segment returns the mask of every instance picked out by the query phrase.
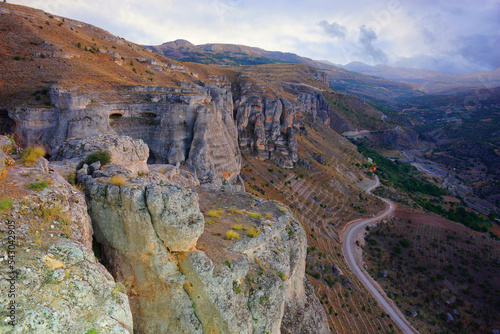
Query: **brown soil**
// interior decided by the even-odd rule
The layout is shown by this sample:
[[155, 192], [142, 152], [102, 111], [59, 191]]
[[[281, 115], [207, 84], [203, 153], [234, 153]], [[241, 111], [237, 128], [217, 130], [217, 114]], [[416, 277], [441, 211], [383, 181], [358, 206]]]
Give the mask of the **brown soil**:
[[[364, 250], [364, 260], [370, 273], [405, 313], [411, 308], [419, 313], [417, 317], [407, 317], [421, 333], [449, 332], [490, 333], [492, 329], [500, 328], [500, 243], [487, 237], [482, 233], [471, 230], [460, 224], [449, 221], [433, 214], [421, 213], [405, 208], [400, 208], [395, 213], [395, 219], [371, 229]], [[378, 273], [386, 269], [389, 274], [385, 278]], [[454, 321], [447, 321], [447, 313], [454, 317]]]

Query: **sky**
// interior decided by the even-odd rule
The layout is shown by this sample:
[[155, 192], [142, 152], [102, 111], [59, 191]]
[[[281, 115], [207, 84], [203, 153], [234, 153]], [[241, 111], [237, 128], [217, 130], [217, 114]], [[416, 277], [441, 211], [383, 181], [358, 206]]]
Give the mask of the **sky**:
[[173, 0], [7, 0], [7, 2], [39, 8], [54, 14], [90, 23], [135, 43], [146, 45], [156, 45], [183, 38], [194, 44], [217, 43], [241, 44], [273, 51], [290, 52], [317, 60], [327, 60], [336, 64], [346, 64], [353, 61], [359, 61], [372, 65], [378, 64], [435, 70], [451, 73], [467, 73], [492, 70], [500, 67], [500, 0], [340, 0]]

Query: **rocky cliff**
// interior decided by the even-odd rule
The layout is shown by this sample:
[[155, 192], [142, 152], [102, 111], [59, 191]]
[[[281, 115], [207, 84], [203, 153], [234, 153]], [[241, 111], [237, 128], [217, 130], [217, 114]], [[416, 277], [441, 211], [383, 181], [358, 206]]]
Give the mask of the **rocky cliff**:
[[[303, 228], [287, 209], [276, 203], [263, 201], [250, 195], [198, 190], [200, 194], [162, 181], [148, 175], [140, 178], [127, 174], [121, 175], [123, 181], [116, 183], [118, 168], [112, 165], [101, 170], [91, 170], [85, 165], [78, 173], [80, 182], [84, 184], [90, 215], [93, 221], [96, 241], [101, 245], [108, 268], [116, 279], [127, 287], [134, 321], [134, 331], [138, 333], [281, 333], [328, 333], [325, 313], [305, 277], [306, 238]], [[241, 217], [222, 216], [220, 222], [206, 224], [198, 204], [199, 195], [204, 205], [220, 203], [215, 215], [232, 212], [238, 213]], [[234, 241], [228, 240], [216, 230], [229, 229], [236, 222], [243, 224], [242, 229], [254, 229], [256, 234]], [[214, 213], [206, 212], [207, 217], [213, 217]]]
[[[191, 85], [179, 88], [137, 86], [133, 87], [120, 87], [111, 92], [78, 92], [67, 89], [50, 89], [49, 94], [52, 107], [18, 107], [9, 111], [9, 117], [15, 121], [15, 133], [22, 138], [27, 146], [42, 143], [50, 154], [57, 155], [53, 159], [72, 158], [68, 156], [63, 157], [57, 151], [63, 142], [103, 134], [117, 134], [143, 140], [149, 147], [148, 163], [185, 164], [193, 168], [201, 182], [213, 182], [222, 177], [231, 183], [236, 182], [241, 166], [240, 149], [247, 153], [255, 154], [262, 159], [271, 159], [283, 167], [292, 168], [297, 161], [297, 147], [296, 132], [299, 126], [295, 120], [298, 116], [310, 115], [314, 120], [326, 124], [330, 122], [329, 107], [322, 95], [309, 90], [296, 92], [293, 99], [262, 94], [247, 84], [242, 87], [234, 88], [244, 92], [236, 97], [228, 90], [208, 85], [201, 86]], [[145, 168], [144, 164], [136, 170]]]
[[206, 182], [222, 177], [231, 182], [237, 179], [241, 165], [241, 159], [237, 141], [237, 131], [232, 118], [232, 96], [226, 90], [208, 86], [192, 86], [180, 88], [156, 87], [123, 87], [108, 93], [90, 92], [82, 93], [64, 89], [52, 89], [49, 93], [53, 107], [33, 108], [15, 108], [8, 114], [16, 123], [16, 132], [28, 146], [43, 142], [50, 154], [55, 154], [60, 144], [68, 140], [103, 134], [113, 134], [126, 135], [136, 139], [142, 139], [149, 147], [148, 163], [186, 164], [193, 167], [201, 181]]
[[[6, 200], [10, 204], [2, 206], [0, 263], [3, 278], [0, 282], [1, 321], [0, 326], [0, 333], [84, 333], [93, 330], [103, 333], [132, 333], [133, 329], [131, 312], [127, 296], [123, 285], [117, 284], [107, 270], [98, 262], [91, 248], [92, 229], [84, 195], [69, 184], [57, 173], [49, 168], [47, 161], [41, 158], [36, 166], [30, 167], [19, 165], [9, 167], [0, 188], [0, 196], [4, 204]], [[14, 321], [15, 327], [8, 322]]]

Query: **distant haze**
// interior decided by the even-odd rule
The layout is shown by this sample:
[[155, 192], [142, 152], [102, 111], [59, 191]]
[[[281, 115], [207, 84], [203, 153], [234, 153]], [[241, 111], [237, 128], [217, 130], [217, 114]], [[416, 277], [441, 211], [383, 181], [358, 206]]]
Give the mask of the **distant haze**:
[[227, 43], [247, 45], [275, 51], [292, 52], [310, 58], [344, 64], [354, 61], [361, 61], [368, 64], [379, 64], [435, 70], [451, 73], [463, 73], [494, 70], [500, 66], [500, 0], [459, 1], [455, 0], [394, 0], [384, 1], [362, 0], [341, 1], [323, 0], [300, 1], [224, 0], [150, 0], [144, 1], [118, 0], [8, 0], [8, 2], [39, 8], [51, 13], [83, 21], [100, 27], [136, 43], [154, 45], [178, 39], [185, 39], [195, 44], [214, 43]]

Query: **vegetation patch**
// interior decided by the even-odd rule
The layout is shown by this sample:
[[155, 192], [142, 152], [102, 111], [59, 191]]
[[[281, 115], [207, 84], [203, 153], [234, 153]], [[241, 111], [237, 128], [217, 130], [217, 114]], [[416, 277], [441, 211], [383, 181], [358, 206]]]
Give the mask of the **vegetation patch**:
[[43, 181], [34, 182], [27, 185], [28, 188], [32, 190], [41, 190], [45, 189], [48, 185], [48, 181], [47, 180], [43, 180]]
[[117, 186], [121, 186], [125, 184], [126, 180], [123, 176], [112, 176], [110, 179], [110, 184], [116, 185]]
[[230, 240], [240, 239], [240, 238], [239, 234], [235, 231], [234, 230], [231, 230], [227, 231], [225, 235], [225, 239]]
[[256, 237], [260, 234], [260, 231], [257, 229], [253, 228], [249, 228], [247, 231], [246, 235], [253, 238]]
[[11, 198], [7, 198], [5, 197], [0, 199], [0, 211], [2, 211], [11, 208], [14, 203], [14, 202]]
[[233, 224], [231, 227], [232, 229], [237, 230], [243, 230], [244, 228], [242, 224]]
[[22, 151], [21, 156], [21, 161], [28, 167], [34, 166], [40, 157], [41, 157], [45, 156], [46, 152], [44, 148], [40, 146], [35, 146], [37, 147], [30, 147], [25, 150]]
[[254, 212], [249, 212], [247, 213], [248, 217], [253, 218], [262, 218], [262, 214]]
[[86, 156], [86, 157], [80, 167], [84, 164], [90, 165], [95, 162], [100, 162], [102, 167], [103, 166], [111, 162], [111, 154], [107, 151], [99, 150], [97, 151]]
[[212, 209], [214, 210], [209, 210], [207, 214], [208, 217], [218, 217], [225, 211], [222, 209]]

